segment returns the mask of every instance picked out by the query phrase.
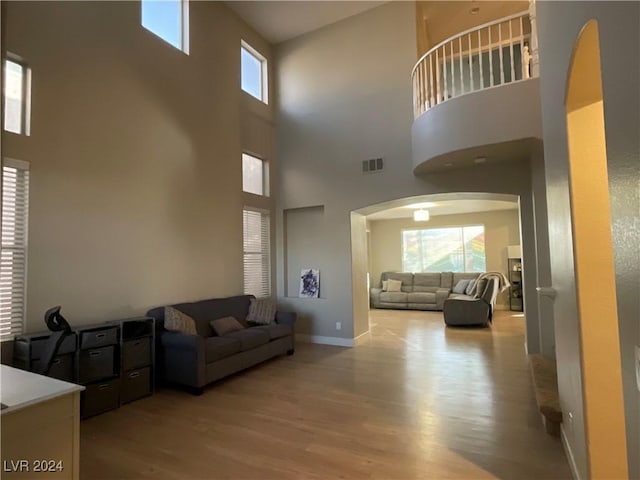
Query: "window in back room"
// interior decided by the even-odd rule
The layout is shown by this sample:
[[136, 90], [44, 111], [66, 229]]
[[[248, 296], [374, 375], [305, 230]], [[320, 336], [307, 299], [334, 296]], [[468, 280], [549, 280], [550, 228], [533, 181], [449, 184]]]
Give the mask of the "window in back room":
[[472, 225], [470, 226], [407, 230], [402, 230], [402, 252], [403, 272], [440, 272], [444, 271], [459, 272], [486, 272], [486, 265], [484, 235], [484, 225]]

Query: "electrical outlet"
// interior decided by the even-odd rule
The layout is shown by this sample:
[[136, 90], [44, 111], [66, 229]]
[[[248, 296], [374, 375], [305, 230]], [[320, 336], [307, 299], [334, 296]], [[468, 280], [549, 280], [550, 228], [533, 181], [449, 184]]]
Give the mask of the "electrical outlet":
[[636, 376], [637, 387], [640, 392], [640, 346], [635, 346], [635, 356]]
[[341, 330], [341, 322], [336, 322], [336, 330]]

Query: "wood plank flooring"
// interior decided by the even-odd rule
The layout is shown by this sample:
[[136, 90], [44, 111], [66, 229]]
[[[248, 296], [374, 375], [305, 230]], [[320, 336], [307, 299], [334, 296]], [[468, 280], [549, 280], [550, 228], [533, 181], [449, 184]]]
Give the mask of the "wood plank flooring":
[[538, 414], [524, 352], [524, 318], [500, 311], [491, 329], [445, 329], [440, 312], [373, 310], [371, 314], [371, 334], [356, 349], [298, 343], [294, 356], [277, 358], [210, 387], [199, 397], [177, 390], [161, 390], [157, 394], [81, 423], [81, 478], [87, 479], [552, 479], [572, 478], [559, 440], [545, 434]]

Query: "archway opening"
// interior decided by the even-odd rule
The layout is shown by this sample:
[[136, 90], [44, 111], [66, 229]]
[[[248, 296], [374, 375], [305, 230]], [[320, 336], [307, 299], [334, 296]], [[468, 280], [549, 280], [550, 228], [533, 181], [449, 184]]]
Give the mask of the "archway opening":
[[627, 460], [619, 336], [610, 210], [598, 25], [594, 19], [585, 25], [576, 42], [570, 67], [565, 100], [569, 158], [569, 178], [576, 285], [579, 319], [583, 394], [590, 476], [594, 478], [627, 478]]

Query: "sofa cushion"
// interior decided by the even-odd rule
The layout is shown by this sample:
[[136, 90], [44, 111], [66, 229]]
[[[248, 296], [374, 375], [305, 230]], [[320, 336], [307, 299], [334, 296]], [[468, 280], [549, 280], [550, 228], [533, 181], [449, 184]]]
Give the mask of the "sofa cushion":
[[407, 299], [408, 303], [423, 303], [436, 304], [436, 294], [428, 292], [415, 292], [409, 293]]
[[230, 336], [218, 337], [213, 337], [205, 338], [205, 362], [210, 363], [237, 353], [241, 350], [241, 343], [238, 339], [228, 337]]
[[168, 305], [164, 310], [164, 325], [165, 329], [191, 335], [197, 335], [196, 322], [192, 317], [181, 311]]
[[413, 288], [413, 292], [418, 292], [433, 291], [433, 287], [439, 288], [441, 284], [441, 273], [415, 273], [414, 276]]
[[269, 325], [265, 325], [261, 326], [251, 327], [252, 330], [259, 330], [265, 332], [269, 335], [270, 340], [274, 340], [276, 339], [285, 337], [293, 334], [293, 330], [292, 325], [282, 324], [273, 324]]
[[461, 279], [463, 280], [459, 280], [452, 290], [453, 293], [462, 294], [464, 294], [467, 287], [471, 280], [467, 279]]
[[453, 272], [441, 272], [441, 285], [440, 283], [441, 288], [450, 289], [452, 289], [455, 284], [453, 280], [454, 274]]
[[464, 294], [469, 295], [470, 295], [473, 290], [474, 290], [477, 279], [471, 279], [466, 288], [465, 289]]
[[267, 343], [270, 341], [270, 337], [268, 333], [257, 328], [253, 327], [239, 331], [233, 332], [226, 335], [221, 338], [228, 338], [237, 339], [240, 343], [240, 351], [246, 351]]
[[487, 285], [488, 281], [486, 278], [480, 278], [482, 279], [478, 279], [476, 283], [475, 294], [474, 294], [476, 298], [478, 298], [482, 296]]
[[408, 293], [404, 292], [380, 292], [380, 302], [397, 303], [407, 303], [407, 297]]
[[241, 330], [245, 328], [242, 324], [240, 324], [236, 318], [228, 316], [230, 317], [224, 317], [219, 319], [211, 320], [210, 323], [211, 328], [214, 330], [215, 334], [219, 336], [223, 336], [227, 334], [232, 332]]
[[259, 298], [261, 299], [251, 298], [250, 303], [249, 311], [246, 319], [248, 323], [267, 325], [275, 322], [276, 304], [271, 298]]

